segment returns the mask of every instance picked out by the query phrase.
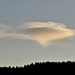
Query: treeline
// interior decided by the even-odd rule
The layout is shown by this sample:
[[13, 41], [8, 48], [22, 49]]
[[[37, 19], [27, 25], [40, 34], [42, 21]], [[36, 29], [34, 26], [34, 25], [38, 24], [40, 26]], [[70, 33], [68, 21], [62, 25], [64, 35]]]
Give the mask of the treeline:
[[24, 67], [17, 67], [19, 66], [14, 67], [8, 66], [10, 67], [0, 67], [0, 72], [4, 72], [3, 73], [7, 72], [11, 72], [14, 73], [12, 72], [22, 73], [20, 72], [25, 73], [29, 73], [36, 72], [34, 73], [43, 72], [49, 72], [53, 70], [56, 71], [54, 70], [60, 69], [58, 70], [64, 69], [62, 70], [67, 69], [75, 68], [75, 62], [73, 61], [74, 62], [68, 61], [66, 62], [36, 62], [35, 64], [31, 63], [30, 65], [24, 65]]

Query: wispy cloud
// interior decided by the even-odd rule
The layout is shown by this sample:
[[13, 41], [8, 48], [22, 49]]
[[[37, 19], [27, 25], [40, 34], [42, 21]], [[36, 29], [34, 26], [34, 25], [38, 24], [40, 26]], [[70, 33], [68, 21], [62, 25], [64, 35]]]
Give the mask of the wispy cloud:
[[51, 22], [26, 22], [28, 23], [23, 23], [25, 24], [16, 28], [19, 28], [19, 31], [21, 27], [22, 33], [16, 32], [11, 32], [11, 29], [9, 28], [13, 28], [2, 24], [0, 24], [0, 27], [3, 27], [3, 29], [0, 28], [0, 38], [14, 38], [19, 39], [23, 39], [27, 40], [25, 39], [33, 40], [37, 41], [40, 45], [44, 46], [48, 46], [48, 45], [53, 43], [51, 42], [55, 42], [55, 41], [64, 39], [70, 37], [75, 36], [75, 30], [70, 29], [66, 28], [66, 26], [65, 25], [61, 23]]
[[7, 38], [22, 39], [27, 39], [28, 37], [28, 35], [21, 34], [17, 32], [13, 32], [15, 31], [13, 30], [17, 31], [14, 29], [16, 28], [2, 23], [0, 23], [0, 39]]
[[43, 27], [56, 27], [60, 28], [58, 27], [62, 28], [67, 27], [65, 25], [61, 23], [51, 22], [26, 22], [28, 23], [24, 23], [23, 27], [27, 25], [29, 29], [30, 28], [34, 28]]

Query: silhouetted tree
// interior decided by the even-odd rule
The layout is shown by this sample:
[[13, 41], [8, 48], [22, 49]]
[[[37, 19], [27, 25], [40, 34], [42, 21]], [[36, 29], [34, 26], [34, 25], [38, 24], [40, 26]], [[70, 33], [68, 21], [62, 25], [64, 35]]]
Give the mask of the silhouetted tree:
[[40, 72], [47, 72], [45, 71], [50, 72], [52, 71], [50, 70], [57, 70], [57, 69], [61, 70], [61, 68], [68, 69], [70, 69], [70, 67], [75, 67], [75, 62], [73, 61], [72, 63], [71, 61], [63, 62], [65, 61], [61, 62], [52, 62], [46, 61], [48, 62], [35, 62], [35, 64], [31, 63], [30, 65], [24, 65], [24, 67], [17, 67], [19, 66], [14, 67], [8, 66], [10, 67], [0, 67], [0, 72], [4, 73], [9, 72], [17, 72], [20, 73], [20, 72], [24, 73], [22, 72], [26, 73], [37, 72], [35, 73]]

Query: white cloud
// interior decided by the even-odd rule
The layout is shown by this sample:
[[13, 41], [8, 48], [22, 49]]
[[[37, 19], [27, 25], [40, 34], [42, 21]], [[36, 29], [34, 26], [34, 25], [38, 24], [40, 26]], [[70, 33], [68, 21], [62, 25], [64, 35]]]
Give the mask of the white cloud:
[[28, 22], [30, 23], [26, 23], [24, 24], [29, 26], [28, 29], [24, 30], [25, 33], [30, 36], [30, 39], [34, 40], [41, 44], [43, 46], [47, 46], [53, 42], [57, 40], [61, 40], [66, 38], [71, 37], [75, 35], [74, 32], [75, 34], [75, 30], [69, 29], [67, 29], [65, 25], [61, 23], [49, 22]]
[[41, 27], [58, 27], [62, 28], [67, 27], [65, 25], [61, 23], [51, 22], [26, 22], [28, 23], [24, 23], [23, 27], [27, 26], [26, 25], [30, 28], [34, 28]]
[[15, 28], [5, 24], [1, 23], [0, 24], [0, 39], [7, 38], [22, 39], [27, 39], [28, 37], [28, 35], [21, 34], [17, 32], [14, 32]]
[[40, 45], [45, 46], [47, 46], [51, 44], [56, 41], [64, 39], [70, 37], [75, 36], [75, 30], [70, 29], [66, 28], [66, 26], [65, 25], [61, 23], [51, 22], [26, 22], [28, 23], [24, 23], [24, 25], [17, 27], [18, 29], [19, 27], [19, 31], [21, 27], [22, 31], [20, 34], [17, 30], [17, 29], [15, 31], [17, 32], [14, 32], [14, 31], [15, 27], [13, 27], [3, 24], [0, 23], [0, 37], [1, 39], [6, 38], [22, 39], [23, 39], [27, 40], [25, 39], [33, 40], [37, 41]]

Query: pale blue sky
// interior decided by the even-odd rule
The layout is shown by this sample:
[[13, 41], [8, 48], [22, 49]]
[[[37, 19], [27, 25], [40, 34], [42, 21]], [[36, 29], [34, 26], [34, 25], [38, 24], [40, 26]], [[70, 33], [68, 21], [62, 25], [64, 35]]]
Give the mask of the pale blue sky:
[[[59, 22], [65, 24], [68, 28], [75, 29], [75, 0], [0, 0], [0, 23], [2, 23], [12, 26], [17, 26], [21, 25], [25, 22]], [[36, 42], [31, 40], [27, 40], [13, 39], [0, 39], [0, 66], [4, 65], [8, 66], [9, 65], [22, 65], [27, 64], [38, 61], [57, 61], [74, 60], [75, 58], [75, 37], [72, 37], [72, 40], [68, 41], [69, 42], [64, 45], [63, 44], [65, 43], [62, 43], [62, 45], [53, 45], [49, 46], [46, 48], [44, 48]]]

